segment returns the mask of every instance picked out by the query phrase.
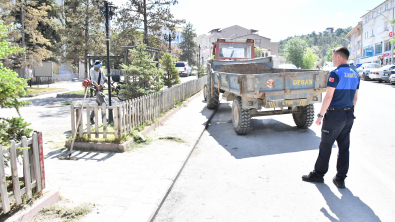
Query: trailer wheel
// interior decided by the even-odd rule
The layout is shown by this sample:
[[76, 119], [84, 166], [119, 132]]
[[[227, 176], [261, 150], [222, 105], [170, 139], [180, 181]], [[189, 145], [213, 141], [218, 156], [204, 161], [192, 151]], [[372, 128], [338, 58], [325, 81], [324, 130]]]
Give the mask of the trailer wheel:
[[204, 100], [207, 101], [208, 89], [206, 84], [205, 83], [203, 90]]
[[251, 120], [250, 114], [248, 109], [244, 109], [242, 108], [242, 104], [241, 97], [237, 96], [233, 101], [232, 108], [232, 121], [235, 131], [238, 135], [245, 135], [248, 131], [250, 127], [250, 118]]
[[294, 112], [292, 113], [295, 124], [300, 128], [305, 129], [309, 127], [313, 124], [314, 118], [314, 108], [313, 104], [311, 104], [307, 106], [299, 106], [298, 109], [299, 112]]
[[214, 87], [213, 89], [213, 93], [212, 95], [214, 96], [211, 96], [211, 94], [209, 90], [207, 90], [208, 94], [207, 99], [208, 99], [207, 106], [209, 109], [217, 109], [219, 105], [219, 94], [218, 89]]

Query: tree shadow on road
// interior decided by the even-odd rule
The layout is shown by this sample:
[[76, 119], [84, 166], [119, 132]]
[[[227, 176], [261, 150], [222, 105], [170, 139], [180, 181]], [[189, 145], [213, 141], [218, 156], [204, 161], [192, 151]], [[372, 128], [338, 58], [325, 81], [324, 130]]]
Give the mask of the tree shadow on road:
[[[207, 130], [214, 139], [226, 150], [237, 159], [247, 158], [260, 156], [280, 154], [304, 151], [309, 150], [316, 150], [319, 148], [320, 138], [313, 130], [307, 129], [301, 129], [295, 126], [284, 123], [270, 117], [255, 119], [251, 119], [251, 128], [247, 135], [240, 136], [235, 133], [231, 119], [231, 107], [229, 103], [222, 103], [219, 107]], [[292, 116], [288, 115], [288, 117], [292, 119]]]
[[321, 208], [321, 212], [332, 222], [338, 222], [345, 221], [343, 222], [354, 221], [367, 221], [372, 222], [381, 221], [380, 219], [370, 207], [366, 204], [358, 197], [353, 195], [353, 194], [348, 188], [342, 189], [338, 189], [342, 196], [339, 199], [326, 184], [316, 184], [317, 189], [320, 191], [326, 202], [329, 207], [330, 212], [338, 218], [336, 218], [330, 214], [326, 208]]

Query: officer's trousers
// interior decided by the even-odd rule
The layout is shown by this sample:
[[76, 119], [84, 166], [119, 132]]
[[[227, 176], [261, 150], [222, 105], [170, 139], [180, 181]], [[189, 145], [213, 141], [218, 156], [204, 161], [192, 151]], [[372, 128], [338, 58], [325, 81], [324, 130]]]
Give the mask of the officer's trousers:
[[321, 142], [319, 148], [319, 155], [315, 164], [315, 173], [319, 176], [323, 177], [327, 173], [332, 147], [336, 140], [339, 148], [337, 162], [337, 173], [336, 177], [339, 179], [345, 179], [349, 168], [349, 154], [350, 138], [350, 134], [355, 118], [353, 109], [345, 111], [328, 111], [325, 115], [323, 119], [322, 131], [321, 136]]

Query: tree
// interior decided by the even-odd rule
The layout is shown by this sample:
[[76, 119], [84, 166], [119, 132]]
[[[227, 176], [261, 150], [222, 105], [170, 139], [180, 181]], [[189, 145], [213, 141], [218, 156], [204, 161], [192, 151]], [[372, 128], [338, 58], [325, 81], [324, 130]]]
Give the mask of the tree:
[[[11, 43], [4, 40], [0, 43], [0, 108], [15, 108], [19, 115], [19, 108], [24, 106], [28, 104], [28, 102], [22, 101], [18, 101], [19, 95], [25, 95], [26, 93], [24, 89], [27, 85], [26, 80], [18, 77], [18, 74], [7, 68], [3, 66], [1, 60], [12, 54], [19, 53], [22, 51], [19, 47], [11, 47]], [[26, 128], [29, 124], [25, 122], [21, 117], [5, 118], [0, 117], [0, 144], [5, 145], [11, 140], [21, 141], [20, 140], [22, 136], [29, 136], [32, 130]], [[0, 23], [0, 39], [3, 39], [7, 37], [7, 30], [11, 26], [4, 26], [3, 23]]]
[[125, 73], [126, 84], [121, 86], [120, 94], [126, 99], [130, 99], [156, 92], [160, 91], [160, 89], [164, 86], [162, 82], [158, 82], [157, 80], [162, 78], [163, 72], [155, 67], [155, 64], [151, 63], [151, 59], [147, 52], [145, 44], [139, 43], [135, 49], [130, 50], [130, 56], [132, 63], [127, 66], [123, 64], [121, 65]]
[[325, 58], [325, 61], [330, 62], [332, 61], [333, 51], [333, 49], [339, 47], [340, 45], [335, 42], [331, 45], [333, 46], [327, 50]]
[[[323, 65], [325, 61], [325, 57], [327, 52], [333, 43], [334, 42], [336, 42], [343, 46], [347, 46], [348, 45], [348, 41], [344, 39], [347, 33], [349, 33], [352, 29], [352, 27], [347, 27], [349, 28], [337, 29], [334, 34], [328, 35], [328, 33], [324, 31], [324, 35], [322, 32], [315, 33], [317, 32], [313, 32], [310, 34], [298, 36], [303, 39], [307, 44], [319, 58], [319, 65]], [[295, 37], [288, 37], [288, 38], [280, 41], [279, 46], [279, 53], [280, 55], [284, 55], [284, 51], [286, 43]], [[315, 50], [314, 47], [318, 47], [318, 50]]]
[[306, 43], [303, 39], [299, 37], [294, 37], [296, 38], [293, 38], [289, 41], [286, 44], [284, 48], [284, 55], [287, 61], [292, 63], [293, 64], [298, 67], [302, 67], [303, 65], [303, 58], [308, 47]]
[[[59, 8], [54, 0], [33, 0], [25, 2], [18, 1], [14, 4], [8, 4], [12, 1], [0, 0], [0, 10], [7, 12], [0, 18], [8, 25], [22, 24], [21, 15], [21, 4], [24, 3], [24, 30], [26, 61], [24, 64], [21, 57], [12, 57], [12, 63], [8, 63], [9, 66], [13, 68], [22, 67], [28, 65], [42, 64], [40, 63], [45, 60], [59, 61], [59, 57], [61, 54], [61, 38], [60, 34], [62, 27], [58, 22], [61, 18]], [[12, 44], [16, 46], [22, 47], [22, 38], [21, 31], [22, 25], [18, 28], [8, 32], [8, 38], [12, 40]]]
[[164, 85], [168, 87], [169, 88], [176, 84], [178, 84], [181, 82], [179, 76], [179, 72], [177, 68], [175, 66], [175, 62], [172, 57], [171, 53], [165, 53], [160, 61], [160, 64], [163, 66], [164, 72], [162, 79], [163, 78]]
[[315, 54], [311, 48], [307, 48], [305, 55], [303, 57], [303, 66], [301, 66], [305, 69], [313, 69], [315, 64], [319, 59], [319, 57]]
[[101, 14], [95, 1], [91, 0], [65, 0], [65, 23], [64, 40], [66, 45], [65, 54], [65, 59], [78, 67], [79, 61], [83, 60], [85, 65], [85, 78], [88, 78], [88, 55], [105, 55], [106, 50], [105, 37], [106, 37], [104, 28], [102, 25], [105, 21]]
[[[19, 95], [26, 95], [25, 88], [27, 84], [23, 78], [19, 78], [18, 74], [7, 68], [2, 65], [4, 64], [0, 61], [0, 108], [15, 108], [19, 113], [19, 109], [28, 103], [24, 101], [18, 101]], [[0, 44], [0, 60], [3, 59], [12, 54], [20, 53], [23, 51], [18, 47], [11, 47], [11, 43], [4, 40]], [[3, 39], [7, 37], [7, 29], [11, 26], [4, 26], [3, 23], [0, 23], [0, 38]]]
[[120, 33], [123, 35], [128, 35], [131, 31], [135, 30], [139, 30], [143, 31], [144, 35], [144, 42], [146, 45], [153, 46], [149, 38], [149, 33], [152, 35], [160, 38], [161, 33], [163, 28], [170, 30], [174, 30], [176, 25], [180, 24], [184, 22], [184, 20], [175, 19], [173, 15], [170, 11], [170, 6], [178, 3], [178, 0], [156, 0], [155, 2], [149, 1], [147, 4], [147, 0], [128, 0], [119, 11], [119, 16], [116, 23], [120, 27], [122, 31], [118, 33]]
[[182, 52], [180, 56], [180, 60], [185, 61], [187, 61], [189, 65], [195, 65], [196, 63], [195, 57], [196, 58], [197, 45], [193, 38], [196, 37], [196, 33], [191, 23], [188, 23], [184, 28], [183, 32], [182, 33], [182, 37], [184, 40], [183, 42], [179, 43], [179, 47], [182, 51]]
[[260, 57], [263, 55], [261, 55], [263, 52], [262, 48], [258, 47], [254, 45], [254, 51], [255, 57]]

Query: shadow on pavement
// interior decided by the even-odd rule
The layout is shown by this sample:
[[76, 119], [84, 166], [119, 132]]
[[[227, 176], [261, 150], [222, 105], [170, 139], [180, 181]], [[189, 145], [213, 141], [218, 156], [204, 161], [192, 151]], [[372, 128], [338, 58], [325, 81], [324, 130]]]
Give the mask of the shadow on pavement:
[[339, 199], [326, 184], [316, 184], [317, 189], [320, 191], [326, 202], [329, 207], [329, 209], [337, 218], [333, 217], [325, 207], [321, 208], [321, 212], [331, 221], [334, 222], [345, 221], [343, 222], [354, 221], [367, 221], [372, 222], [381, 221], [372, 209], [367, 205], [358, 197], [354, 196], [352, 192], [348, 188], [344, 189], [338, 189], [342, 196]]
[[[318, 150], [320, 141], [321, 141], [320, 137], [317, 137], [315, 132], [309, 129], [301, 129], [293, 125], [292, 126], [271, 118], [270, 116], [268, 117], [256, 119], [251, 119], [251, 128], [247, 135], [240, 136], [235, 133], [231, 119], [231, 107], [229, 103], [221, 103], [207, 130], [214, 139], [226, 150], [237, 159], [269, 155], [289, 153], [310, 150]], [[286, 116], [292, 119], [292, 116], [288, 115]]]
[[[44, 97], [46, 98], [41, 98], [23, 99], [26, 101], [31, 103], [31, 104], [27, 106], [49, 106], [58, 107], [62, 106], [61, 103], [66, 102], [74, 102], [81, 101], [82, 103], [83, 98], [60, 98], [48, 97]], [[89, 101], [92, 103], [96, 102], [95, 101], [95, 98], [87, 98], [87, 101]]]
[[[98, 162], [105, 161], [114, 156], [117, 153], [108, 152], [88, 151], [86, 151], [74, 150], [70, 161], [79, 161], [83, 160], [88, 161], [96, 161]], [[63, 148], [65, 149], [59, 149], [49, 152], [45, 155], [45, 159], [59, 159], [59, 157], [64, 157], [68, 156], [69, 152], [69, 149]]]

